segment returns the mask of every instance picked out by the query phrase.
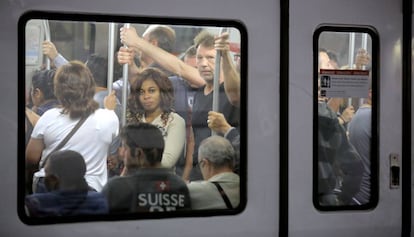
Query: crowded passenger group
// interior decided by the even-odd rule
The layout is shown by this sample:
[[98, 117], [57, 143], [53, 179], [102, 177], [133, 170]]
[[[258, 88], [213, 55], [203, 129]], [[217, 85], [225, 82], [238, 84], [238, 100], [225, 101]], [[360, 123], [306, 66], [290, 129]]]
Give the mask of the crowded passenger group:
[[[107, 77], [108, 59], [101, 55], [93, 54], [84, 62], [74, 59], [69, 60], [60, 54], [53, 42], [44, 41], [42, 45], [43, 53], [53, 65], [53, 69], [40, 69], [34, 73], [26, 107], [26, 189], [25, 206], [29, 217], [92, 215], [96, 214], [179, 211], [214, 209], [236, 209], [240, 203], [240, 71], [240, 51], [235, 58], [230, 50], [229, 33], [214, 35], [203, 29], [194, 39], [194, 44], [179, 57], [173, 52], [177, 33], [168, 25], [150, 25], [140, 37], [134, 27], [120, 29], [120, 42], [125, 45], [119, 48], [116, 54], [118, 65], [128, 64], [128, 79], [125, 86], [123, 78], [113, 81], [111, 92], [107, 87]], [[123, 88], [127, 87], [125, 119], [123, 121], [122, 98]], [[213, 109], [213, 96], [218, 93], [218, 109]], [[220, 69], [220, 78], [215, 78], [215, 67]], [[221, 65], [215, 65], [217, 54], [221, 57]], [[215, 79], [219, 84], [218, 88], [214, 86]]]
[[[341, 97], [327, 97], [321, 92], [325, 88], [330, 87], [329, 82], [323, 80], [325, 77], [318, 77], [318, 142], [318, 192], [319, 204], [323, 206], [338, 206], [361, 205], [369, 203], [371, 196], [371, 125], [372, 89], [370, 84], [369, 89], [365, 92], [366, 96], [358, 104], [352, 103]], [[319, 62], [318, 67], [318, 72], [322, 69], [327, 70], [349, 69], [362, 70], [370, 64], [370, 56], [365, 49], [359, 49], [355, 59], [355, 65], [340, 65], [338, 61], [337, 53], [331, 50], [320, 48], [318, 58]], [[353, 108], [356, 104], [357, 109]]]

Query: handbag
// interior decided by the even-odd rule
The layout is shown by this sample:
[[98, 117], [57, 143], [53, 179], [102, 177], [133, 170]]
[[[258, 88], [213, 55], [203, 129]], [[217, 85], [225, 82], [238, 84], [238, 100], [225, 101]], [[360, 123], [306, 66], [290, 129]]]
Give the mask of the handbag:
[[[57, 146], [45, 157], [44, 161], [38, 170], [43, 169], [47, 161], [51, 155], [52, 154], [62, 148], [67, 142], [76, 132], [86, 120], [89, 117], [81, 117], [81, 118], [77, 123], [75, 126]], [[32, 190], [34, 194], [35, 192], [36, 194], [38, 183], [42, 181], [39, 180], [44, 177], [39, 177], [33, 176]]]

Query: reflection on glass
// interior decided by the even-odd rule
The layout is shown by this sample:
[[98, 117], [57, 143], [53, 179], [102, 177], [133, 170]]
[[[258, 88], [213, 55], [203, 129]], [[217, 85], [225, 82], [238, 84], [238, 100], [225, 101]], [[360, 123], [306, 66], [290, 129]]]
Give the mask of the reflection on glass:
[[317, 186], [319, 206], [351, 206], [367, 204], [370, 200], [371, 190], [371, 144], [372, 128], [371, 109], [372, 105], [371, 62], [371, 38], [367, 33], [345, 32], [323, 32], [319, 35], [318, 44], [319, 48], [318, 65], [318, 115], [317, 119], [318, 182]]
[[237, 210], [240, 205], [240, 113], [241, 33], [237, 27], [214, 27], [191, 25], [154, 25], [146, 23], [136, 23], [129, 26], [119, 23], [50, 20], [32, 19], [27, 22], [25, 30], [26, 108], [26, 155], [24, 204], [25, 214], [28, 218], [63, 216], [139, 213], [159, 212], [187, 212], [193, 210]]

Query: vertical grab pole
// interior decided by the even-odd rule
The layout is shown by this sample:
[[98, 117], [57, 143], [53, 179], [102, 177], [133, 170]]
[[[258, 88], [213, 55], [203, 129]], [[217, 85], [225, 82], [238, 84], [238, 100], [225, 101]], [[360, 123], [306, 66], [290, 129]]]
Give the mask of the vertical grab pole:
[[[362, 33], [361, 48], [362, 48], [366, 51], [367, 51], [367, 47], [368, 35], [367, 33]], [[359, 101], [359, 106], [360, 106], [364, 103], [364, 99], [362, 98], [360, 98]], [[364, 64], [362, 67], [362, 70], [366, 70], [366, 66]]]
[[[45, 40], [50, 41], [51, 41], [50, 32], [50, 30], [48, 20], [44, 20], [42, 21], [43, 25], [45, 34]], [[50, 63], [50, 59], [48, 58], [46, 58], [46, 69], [49, 70], [50, 70], [51, 66]]]
[[356, 33], [353, 32], [349, 33], [349, 41], [348, 56], [349, 54], [348, 60], [348, 64], [350, 68], [353, 68], [354, 62], [354, 56], [355, 40], [355, 34]]
[[[365, 50], [367, 53], [367, 45], [368, 37], [367, 39], [368, 34], [366, 33], [362, 33], [361, 46], [361, 48]], [[366, 68], [366, 67], [364, 64], [362, 67], [362, 70], [365, 70]]]
[[[126, 114], [127, 104], [127, 100], [128, 84], [129, 86], [128, 79], [128, 63], [127, 63], [123, 65], [123, 77], [122, 96], [122, 113], [121, 124], [123, 127], [126, 123]], [[123, 25], [125, 28], [129, 28], [130, 27], [130, 23], [127, 23]], [[127, 47], [126, 43], [122, 46]]]
[[363, 33], [362, 36], [361, 48], [365, 49], [366, 50], [367, 50], [367, 46], [368, 36], [367, 38], [368, 34], [367, 33]]
[[[354, 63], [354, 57], [355, 39], [355, 33], [353, 32], [352, 31], [349, 35], [349, 50], [348, 54], [349, 56], [348, 60], [348, 64], [352, 70]], [[348, 106], [351, 105], [352, 105], [352, 98], [348, 98]]]
[[111, 22], [110, 24], [109, 22], [108, 35], [108, 70], [107, 81], [107, 85], [108, 95], [112, 90], [113, 79], [114, 63], [114, 58], [115, 38], [115, 23]]
[[[216, 54], [215, 62], [214, 81], [213, 99], [212, 106], [212, 110], [216, 112], [219, 112], [219, 96], [220, 78], [221, 58], [221, 52], [217, 51]], [[221, 28], [219, 32], [219, 36], [228, 30], [225, 28]], [[216, 135], [216, 132], [212, 131], [212, 135]]]

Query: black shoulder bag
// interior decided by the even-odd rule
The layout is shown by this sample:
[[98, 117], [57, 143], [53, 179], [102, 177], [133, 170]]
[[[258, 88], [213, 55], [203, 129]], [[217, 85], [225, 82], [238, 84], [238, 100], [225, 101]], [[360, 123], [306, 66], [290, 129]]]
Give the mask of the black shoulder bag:
[[233, 207], [228, 197], [221, 186], [218, 182], [212, 182], [217, 188], [225, 203], [228, 209], [233, 209]]
[[67, 142], [76, 132], [81, 126], [87, 118], [88, 117], [82, 117], [71, 131], [69, 134], [67, 134], [65, 138], [52, 150], [44, 160], [44, 161], [41, 166], [40, 169], [44, 167], [51, 154], [56, 151], [57, 151], [63, 147]]

